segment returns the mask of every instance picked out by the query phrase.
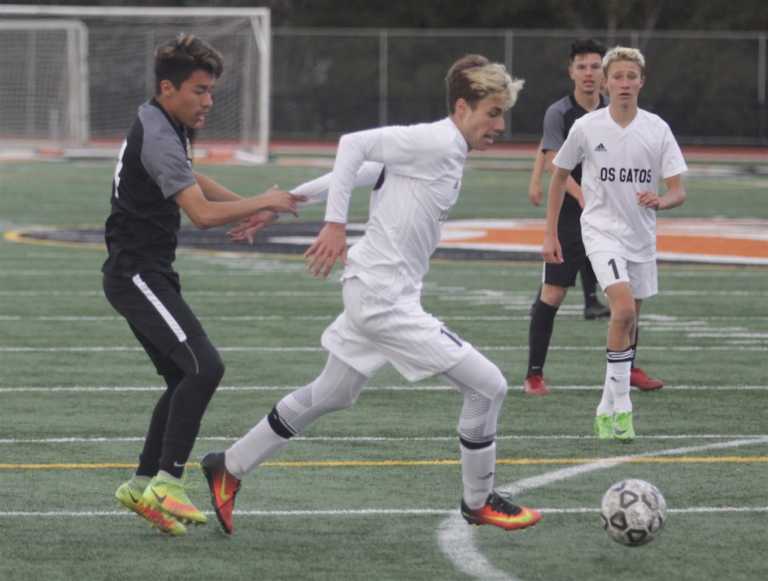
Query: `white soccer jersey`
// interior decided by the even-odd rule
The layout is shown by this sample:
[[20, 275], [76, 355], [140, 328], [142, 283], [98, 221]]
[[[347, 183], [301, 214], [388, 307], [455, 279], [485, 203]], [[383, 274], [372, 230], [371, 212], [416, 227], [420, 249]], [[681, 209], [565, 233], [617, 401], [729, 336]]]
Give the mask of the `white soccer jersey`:
[[366, 234], [348, 252], [348, 263], [342, 278], [357, 277], [378, 294], [393, 300], [405, 293], [419, 292], [432, 255], [441, 237], [441, 227], [458, 198], [464, 165], [468, 152], [467, 143], [451, 119], [446, 118], [438, 122], [408, 126], [393, 126], [347, 134], [340, 139], [330, 185], [325, 220], [331, 222], [346, 223], [351, 193], [358, 170], [365, 160], [382, 163], [384, 167], [384, 182], [372, 194]]
[[681, 151], [667, 123], [658, 116], [640, 108], [629, 126], [623, 128], [614, 121], [608, 107], [587, 114], [576, 121], [554, 160], [555, 166], [569, 170], [582, 162], [582, 188], [586, 205], [581, 217], [582, 237], [588, 256], [596, 252], [615, 252], [631, 261], [642, 262], [656, 259], [656, 210], [639, 206], [636, 193], [644, 191], [659, 192], [659, 181], [688, 171]]

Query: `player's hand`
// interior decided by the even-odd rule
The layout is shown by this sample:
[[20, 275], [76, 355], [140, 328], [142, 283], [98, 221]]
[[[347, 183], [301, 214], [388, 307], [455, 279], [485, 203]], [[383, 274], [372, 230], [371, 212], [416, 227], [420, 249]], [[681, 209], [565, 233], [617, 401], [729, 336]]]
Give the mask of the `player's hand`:
[[252, 245], [254, 241], [255, 234], [260, 230], [272, 224], [279, 218], [278, 214], [270, 210], [262, 210], [248, 217], [227, 232], [228, 237], [232, 242], [239, 243], [247, 242]]
[[315, 240], [305, 253], [304, 256], [307, 261], [307, 268], [314, 277], [326, 278], [339, 258], [346, 264], [347, 247], [346, 242], [346, 224], [327, 222], [322, 229]]
[[298, 211], [297, 206], [299, 202], [306, 201], [306, 196], [294, 194], [276, 188], [276, 186], [274, 186], [259, 197], [266, 203], [268, 210], [277, 213], [289, 213], [298, 217]]
[[534, 183], [529, 184], [528, 195], [529, 200], [533, 206], [537, 207], [541, 205], [543, 196], [541, 185], [538, 181]]
[[542, 249], [542, 255], [546, 263], [555, 264], [563, 264], [562, 250], [560, 242], [556, 236], [545, 236], [545, 237]]
[[662, 209], [662, 202], [660, 196], [653, 192], [647, 191], [637, 192], [636, 195], [638, 202], [638, 204], [642, 207], [650, 208], [656, 210]]

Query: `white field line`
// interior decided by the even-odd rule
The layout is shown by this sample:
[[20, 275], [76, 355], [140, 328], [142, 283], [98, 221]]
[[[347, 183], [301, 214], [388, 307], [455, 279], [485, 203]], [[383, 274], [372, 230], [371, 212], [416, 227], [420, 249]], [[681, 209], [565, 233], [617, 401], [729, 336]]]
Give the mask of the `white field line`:
[[[7, 393], [123, 393], [148, 392], [161, 392], [166, 388], [160, 385], [146, 386], [16, 386], [0, 387], [0, 394]], [[768, 391], [768, 385], [740, 385], [672, 385], [663, 387], [663, 391]], [[456, 387], [448, 385], [389, 385], [387, 386], [365, 386], [364, 392], [457, 392]], [[249, 386], [220, 386], [216, 391], [226, 393], [249, 392], [289, 392], [303, 386], [291, 385], [279, 386], [265, 385], [261, 386], [255, 385]], [[602, 386], [592, 385], [549, 385], [550, 389], [557, 391], [602, 391]]]
[[[242, 267], [231, 266], [223, 269], [183, 269], [179, 271], [182, 276], [204, 276], [208, 277], [220, 275], [229, 276], [261, 276], [277, 271], [294, 272], [304, 272], [304, 267], [293, 262], [287, 263], [276, 261], [270, 261], [264, 268], [262, 262], [252, 263]], [[15, 270], [8, 269], [0, 272], [0, 278], [27, 277], [57, 277], [72, 276], [76, 277], [91, 276], [100, 282], [102, 275], [98, 269], [86, 268], [75, 269], [41, 268], [33, 269], [27, 268]], [[714, 269], [693, 270], [686, 272], [674, 271], [661, 264], [660, 273], [660, 278], [711, 278], [722, 274], [722, 270]], [[742, 270], [730, 269], [725, 273], [728, 278], [748, 278], [764, 276], [765, 271], [761, 269], [750, 269]], [[518, 266], [514, 269], [516, 274], [523, 275], [527, 273], [540, 274], [540, 269], [533, 269]], [[61, 258], [58, 256], [49, 256], [49, 258]], [[224, 267], [224, 263], [217, 263]]]
[[[457, 436], [392, 437], [388, 436], [296, 436], [291, 441], [318, 443], [371, 443], [412, 442], [416, 443], [431, 442], [456, 442]], [[104, 436], [69, 436], [65, 437], [29, 438], [0, 438], [0, 445], [57, 444], [107, 444], [144, 442], [145, 436], [108, 437]], [[754, 439], [759, 442], [764, 438], [768, 438], [768, 434], [656, 434], [635, 436], [639, 440], [707, 440]], [[537, 441], [594, 441], [594, 434], [549, 434], [547, 435], [497, 435], [496, 440]], [[232, 442], [238, 439], [238, 435], [230, 436], [200, 436], [195, 441], [222, 442]]]
[[[240, 296], [244, 297], [261, 296], [273, 297], [277, 296], [286, 297], [339, 297], [339, 288], [327, 291], [307, 290], [246, 290], [242, 291], [208, 290], [195, 290], [185, 291], [184, 295], [201, 296], [232, 297]], [[472, 290], [463, 289], [462, 294], [446, 294], [445, 289], [426, 288], [423, 292], [422, 296], [431, 296], [453, 301], [469, 301], [481, 298], [508, 299], [517, 298], [524, 299], [530, 302], [532, 295], [531, 291], [503, 291], [486, 289]], [[103, 290], [84, 290], [18, 289], [0, 291], [0, 296], [31, 297], [48, 296], [52, 297], [67, 296], [76, 296], [87, 297], [98, 296], [103, 297]], [[765, 297], [765, 292], [757, 290], [698, 290], [687, 289], [683, 290], [664, 290], [662, 295], [680, 297], [709, 297], [714, 296], [737, 297]]]
[[[691, 318], [678, 317], [670, 318], [650, 315], [641, 319], [643, 330], [666, 331], [687, 331], [703, 329], [706, 324], [711, 321], [737, 320], [760, 321], [768, 321], [768, 316], [750, 315], [724, 315], [698, 316]], [[336, 318], [336, 313], [327, 315], [216, 315], [200, 316], [200, 320], [213, 321], [302, 321], [310, 320], [327, 321]], [[55, 322], [95, 322], [123, 320], [122, 316], [114, 315], [0, 315], [0, 321], [32, 321]], [[451, 321], [479, 321], [498, 322], [529, 321], [530, 317], [526, 315], [487, 315], [467, 316], [457, 315], [455, 316], [441, 316], [440, 320]], [[558, 316], [564, 314], [569, 317], [582, 318], [581, 306], [564, 305], [558, 312]], [[724, 330], [720, 327], [717, 331]]]
[[[17, 353], [68, 353], [79, 352], [94, 353], [117, 352], [143, 352], [143, 348], [136, 346], [90, 346], [44, 347], [0, 346], [0, 352]], [[274, 353], [313, 352], [324, 352], [323, 347], [299, 346], [288, 347], [284, 346], [269, 347], [265, 346], [227, 346], [216, 348], [222, 352], [261, 352]], [[700, 346], [642, 346], [643, 351], [685, 352], [734, 351], [734, 345], [724, 345]], [[478, 346], [479, 350], [489, 352], [505, 352], [528, 351], [529, 347], [525, 345], [513, 345], [509, 346]], [[605, 352], [605, 346], [552, 346], [549, 351], [594, 351]], [[759, 352], [768, 351], [768, 345], [740, 345], [737, 350], [743, 352]]]
[[[505, 581], [521, 581], [519, 578], [498, 569], [487, 559], [477, 547], [475, 541], [475, 527], [467, 527], [460, 514], [454, 513], [440, 523], [437, 531], [438, 543], [441, 551], [453, 564], [456, 569], [472, 577], [485, 580], [490, 579]], [[718, 449], [725, 449], [760, 443], [768, 443], [768, 438], [755, 439], [740, 439], [717, 443], [657, 451], [628, 456], [601, 459], [593, 463], [564, 468], [514, 482], [498, 488], [503, 492], [515, 495], [599, 470], [612, 468], [635, 459], [651, 456], [665, 456], [682, 455]]]
[[[235, 510], [234, 515], [242, 517], [347, 517], [388, 516], [447, 516], [459, 513], [453, 508], [419, 508], [391, 509], [383, 508], [381, 509], [357, 509], [285, 510]], [[81, 511], [51, 510], [49, 511], [0, 511], [0, 518], [36, 518], [45, 517], [49, 518], [64, 517], [80, 518], [133, 517], [133, 512], [109, 510], [101, 511]], [[667, 509], [668, 514], [717, 514], [740, 513], [768, 513], [768, 507], [760, 506], [749, 507], [741, 506], [728, 506], [724, 507], [692, 507], [673, 509]], [[546, 514], [573, 515], [594, 514], [599, 513], [599, 508], [583, 507], [563, 508], [553, 507], [537, 509]], [[213, 511], [202, 511], [207, 515], [214, 515]]]

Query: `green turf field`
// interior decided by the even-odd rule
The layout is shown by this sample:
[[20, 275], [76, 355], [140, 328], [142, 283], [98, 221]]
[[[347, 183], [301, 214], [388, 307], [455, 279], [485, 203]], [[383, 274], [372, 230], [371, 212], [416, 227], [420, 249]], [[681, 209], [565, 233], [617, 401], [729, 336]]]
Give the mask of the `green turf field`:
[[[519, 501], [543, 509], [544, 521], [532, 530], [518, 534], [465, 526], [455, 515], [461, 491], [455, 426], [461, 399], [438, 378], [410, 386], [392, 370], [380, 373], [353, 409], [323, 418], [270, 463], [248, 477], [238, 501], [235, 537], [226, 539], [211, 522], [180, 539], [167, 539], [116, 506], [113, 489], [131, 473], [160, 383], [124, 322], [116, 316], [102, 296], [99, 270], [103, 249], [0, 241], [0, 580], [229, 579], [425, 579], [591, 580], [689, 579], [760, 580], [768, 578], [765, 556], [768, 465], [766, 354], [768, 350], [768, 268], [661, 265], [660, 295], [644, 305], [639, 364], [669, 383], [660, 393], [633, 393], [638, 439], [630, 445], [599, 443], [589, 435], [604, 371], [605, 321], [583, 321], [580, 311], [580, 289], [573, 293], [559, 314], [546, 371], [556, 391], [548, 398], [528, 398], [519, 391], [527, 357], [528, 307], [538, 283], [540, 264], [435, 261], [426, 284], [425, 306], [498, 363], [511, 385], [499, 429], [497, 486], [508, 489], [523, 479], [530, 479]], [[228, 364], [223, 386], [208, 410], [192, 460], [210, 450], [222, 449], [256, 423], [285, 392], [312, 379], [324, 362], [318, 336], [340, 309], [339, 283], [309, 278], [300, 259], [270, 255], [237, 256], [182, 252], [177, 263], [187, 296]], [[31, 225], [98, 226], [106, 216], [112, 164], [92, 162], [0, 164], [0, 231]], [[597, 509], [605, 488], [625, 476], [647, 479], [663, 490], [670, 510], [667, 528], [653, 544], [631, 550], [613, 543], [601, 529]], [[746, 217], [768, 219], [768, 180], [755, 178], [689, 180], [689, 202], [664, 217]], [[525, 172], [469, 171], [453, 218], [541, 217], [544, 211], [527, 206]], [[242, 193], [254, 193], [274, 183], [289, 186], [319, 173], [311, 169], [211, 167], [208, 173]], [[187, 470], [191, 497], [207, 508], [207, 491], [196, 463]], [[354, 217], [363, 220], [368, 202], [363, 194], [353, 204]], [[611, 467], [594, 464], [598, 457], [623, 460]], [[318, 220], [320, 208], [303, 217]]]

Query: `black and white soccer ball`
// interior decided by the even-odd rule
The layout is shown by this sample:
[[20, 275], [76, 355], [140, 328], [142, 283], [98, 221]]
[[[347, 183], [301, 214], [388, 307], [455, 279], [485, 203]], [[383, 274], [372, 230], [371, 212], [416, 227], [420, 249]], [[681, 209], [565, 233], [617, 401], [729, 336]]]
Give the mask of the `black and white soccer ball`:
[[664, 527], [666, 520], [666, 502], [660, 491], [651, 483], [637, 479], [626, 479], [613, 484], [603, 496], [601, 506], [601, 518], [603, 527], [611, 538], [617, 542], [629, 546], [640, 546], [652, 541]]

